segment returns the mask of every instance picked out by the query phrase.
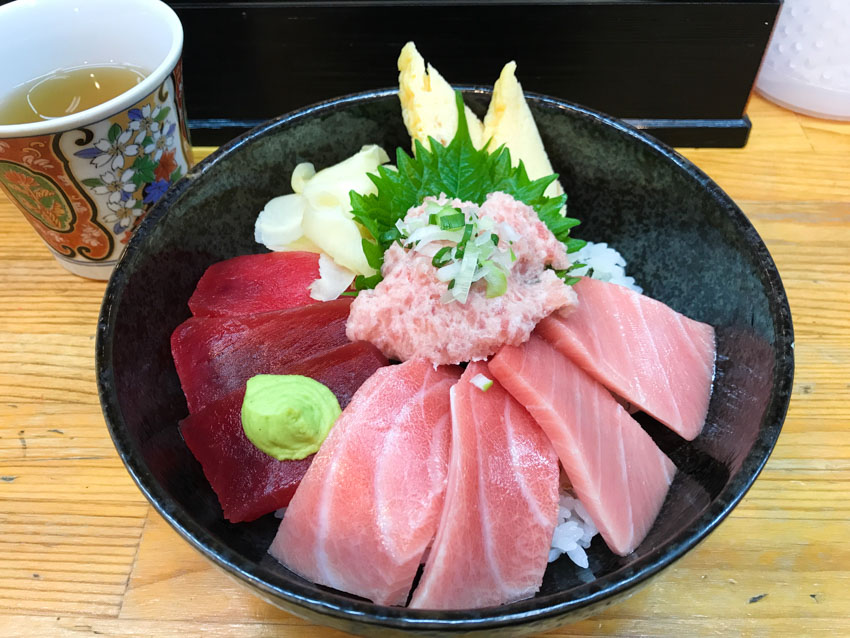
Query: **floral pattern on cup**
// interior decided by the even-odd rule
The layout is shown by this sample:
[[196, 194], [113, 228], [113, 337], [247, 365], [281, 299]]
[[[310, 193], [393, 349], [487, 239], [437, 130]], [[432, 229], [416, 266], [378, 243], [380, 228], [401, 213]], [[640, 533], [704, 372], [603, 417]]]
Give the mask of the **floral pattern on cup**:
[[98, 172], [97, 176], [80, 180], [95, 195], [105, 199], [107, 209], [101, 217], [102, 221], [108, 224], [121, 243], [126, 243], [148, 208], [159, 200], [173, 183], [184, 175], [187, 165], [177, 157], [179, 131], [175, 107], [158, 103], [153, 99], [126, 112], [127, 120], [125, 126], [114, 121], [103, 136], [73, 154], [77, 157], [87, 159]]

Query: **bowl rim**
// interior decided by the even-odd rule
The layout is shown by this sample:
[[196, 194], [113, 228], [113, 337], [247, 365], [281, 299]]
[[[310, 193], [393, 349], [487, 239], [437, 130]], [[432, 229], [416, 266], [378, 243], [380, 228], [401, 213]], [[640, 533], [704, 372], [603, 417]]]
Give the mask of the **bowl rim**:
[[[754, 445], [735, 474], [704, 512], [672, 538], [629, 565], [578, 587], [579, 595], [550, 594], [505, 605], [471, 610], [431, 611], [379, 605], [325, 589], [318, 591], [296, 582], [285, 582], [271, 570], [246, 559], [195, 523], [155, 480], [145, 463], [133, 453], [114, 388], [114, 371], [112, 367], [112, 339], [119, 310], [119, 294], [128, 281], [129, 267], [152, 228], [191, 185], [224, 158], [273, 129], [295, 123], [317, 113], [331, 113], [352, 105], [396, 96], [397, 88], [366, 90], [320, 102], [275, 117], [226, 143], [190, 170], [151, 210], [129, 243], [106, 288], [96, 335], [96, 362], [98, 391], [106, 423], [119, 456], [144, 496], [177, 533], [219, 567], [245, 582], [269, 600], [276, 598], [302, 610], [351, 622], [374, 624], [397, 630], [437, 632], [500, 628], [555, 619], [624, 594], [673, 563], [709, 535], [743, 498], [765, 465], [778, 438], [790, 400], [794, 369], [793, 328], [789, 304], [777, 269], [763, 241], [746, 216], [726, 193], [695, 165], [667, 145], [619, 119], [561, 99], [531, 92], [525, 93], [528, 101], [554, 111], [563, 111], [613, 129], [646, 145], [704, 188], [729, 215], [752, 252], [768, 295], [771, 314], [775, 321], [774, 378], [770, 396]], [[490, 96], [492, 89], [477, 85], [457, 85], [467, 95]]]

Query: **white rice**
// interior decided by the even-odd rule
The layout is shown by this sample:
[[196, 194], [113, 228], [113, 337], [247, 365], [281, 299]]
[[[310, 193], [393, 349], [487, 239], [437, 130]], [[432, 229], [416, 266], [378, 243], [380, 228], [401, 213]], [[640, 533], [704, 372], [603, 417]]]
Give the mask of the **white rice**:
[[555, 528], [547, 562], [553, 562], [563, 554], [567, 554], [571, 561], [580, 567], [587, 568], [589, 563], [585, 550], [590, 547], [592, 539], [598, 532], [585, 508], [575, 496], [571, 489], [562, 486], [559, 499], [558, 521]]
[[590, 276], [596, 279], [624, 286], [642, 294], [642, 288], [636, 284], [634, 278], [626, 275], [625, 271], [626, 261], [618, 251], [604, 243], [597, 243], [587, 242], [586, 246], [570, 256], [573, 262], [585, 264], [585, 266], [570, 272], [571, 275], [580, 276], [587, 276], [588, 271], [592, 269]]

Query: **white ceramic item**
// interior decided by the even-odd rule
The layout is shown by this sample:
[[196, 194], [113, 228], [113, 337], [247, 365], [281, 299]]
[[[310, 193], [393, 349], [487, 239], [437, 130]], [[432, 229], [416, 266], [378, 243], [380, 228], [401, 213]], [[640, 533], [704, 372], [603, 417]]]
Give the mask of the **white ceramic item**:
[[832, 119], [850, 120], [850, 0], [785, 0], [756, 83], [757, 90], [769, 99], [783, 106], [802, 113]]

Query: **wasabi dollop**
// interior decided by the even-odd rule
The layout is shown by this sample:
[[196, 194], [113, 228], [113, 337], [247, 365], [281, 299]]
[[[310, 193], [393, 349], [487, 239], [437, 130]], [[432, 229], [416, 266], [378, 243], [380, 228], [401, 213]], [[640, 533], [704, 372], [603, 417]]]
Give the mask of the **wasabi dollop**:
[[321, 383], [308, 377], [297, 375], [257, 375], [248, 380], [241, 412], [242, 427], [247, 437], [255, 446], [268, 455], [278, 460], [297, 460], [305, 458], [318, 450], [341, 412], [340, 405], [331, 390]]

